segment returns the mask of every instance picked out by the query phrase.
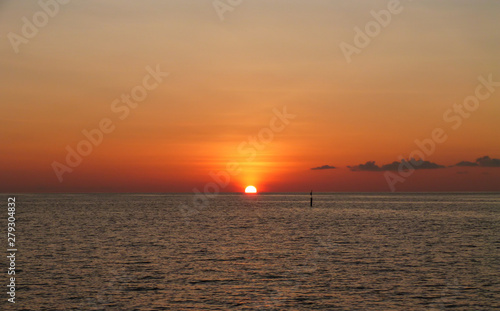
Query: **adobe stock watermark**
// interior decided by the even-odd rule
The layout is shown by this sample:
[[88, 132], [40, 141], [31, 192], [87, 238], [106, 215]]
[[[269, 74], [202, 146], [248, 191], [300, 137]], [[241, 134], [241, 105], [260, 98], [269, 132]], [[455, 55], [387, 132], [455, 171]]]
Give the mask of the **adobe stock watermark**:
[[55, 17], [59, 14], [62, 5], [68, 4], [71, 0], [39, 0], [38, 3], [40, 10], [34, 13], [29, 20], [25, 15], [21, 20], [23, 24], [20, 30], [20, 34], [8, 32], [7, 37], [15, 53], [19, 53], [21, 44], [28, 44], [30, 39], [32, 39], [37, 36], [41, 28], [46, 27], [51, 19]]
[[[178, 207], [187, 222], [189, 216], [197, 214], [209, 205], [209, 199], [216, 197], [220, 191], [229, 185], [231, 178], [237, 176], [241, 171], [241, 163], [235, 162], [228, 162], [225, 169], [217, 172], [210, 171], [209, 175], [212, 181], [208, 182], [203, 188], [203, 192], [197, 188], [193, 188], [194, 195], [191, 206], [182, 204]], [[280, 111], [276, 108], [272, 109], [273, 114], [267, 127], [261, 128], [256, 135], [249, 137], [238, 145], [237, 149], [240, 155], [248, 156], [244, 159], [248, 162], [252, 162], [258, 154], [258, 152], [263, 150], [275, 139], [275, 134], [283, 131], [296, 116], [287, 112], [286, 105]]]
[[[63, 182], [63, 174], [70, 173], [83, 162], [83, 159], [91, 154], [103, 141], [106, 134], [111, 134], [116, 128], [115, 122], [110, 118], [104, 117], [98, 123], [98, 127], [88, 130], [83, 128], [82, 132], [83, 138], [73, 147], [69, 145], [66, 146], [66, 155], [64, 163], [53, 161], [51, 165], [59, 182]], [[150, 66], [145, 67], [147, 74], [142, 78], [142, 83], [135, 86], [128, 93], [124, 93], [110, 104], [110, 109], [114, 116], [122, 121], [129, 117], [132, 109], [136, 109], [141, 102], [145, 101], [150, 91], [155, 90], [169, 74], [168, 72], [162, 72], [158, 64], [154, 69]]]
[[234, 11], [235, 9], [243, 3], [243, 0], [213, 0], [212, 4], [221, 22], [225, 20], [225, 16], [224, 16], [226, 13]]
[[[417, 148], [411, 152], [407, 158], [412, 159], [419, 158], [419, 161], [403, 161], [404, 157], [400, 155], [398, 158], [401, 162], [397, 174], [389, 171], [384, 172], [384, 176], [389, 187], [392, 192], [396, 191], [396, 185], [399, 183], [404, 183], [415, 171], [423, 162], [428, 157], [435, 153], [438, 145], [445, 143], [449, 137], [446, 130], [438, 126], [432, 131], [430, 136], [421, 140], [416, 139], [415, 142]], [[464, 120], [470, 118], [474, 112], [479, 109], [481, 103], [489, 99], [500, 85], [500, 81], [493, 81], [493, 74], [489, 74], [487, 78], [480, 76], [477, 78], [479, 82], [474, 91], [474, 94], [468, 96], [463, 99], [462, 103], [458, 104], [456, 103], [444, 112], [442, 118], [444, 122], [450, 126], [451, 130], [458, 130], [462, 125]]]
[[[387, 9], [383, 9], [377, 12], [374, 10], [370, 11], [373, 20], [367, 22], [362, 30], [358, 25], [354, 29], [353, 45], [343, 41], [338, 45], [349, 65], [352, 61], [352, 57], [354, 54], [358, 55], [366, 48], [367, 48], [374, 38], [380, 35], [383, 29], [389, 26], [392, 21], [393, 16], [401, 13], [404, 8], [400, 0], [390, 0], [387, 4]], [[413, 0], [406, 0], [409, 1]]]

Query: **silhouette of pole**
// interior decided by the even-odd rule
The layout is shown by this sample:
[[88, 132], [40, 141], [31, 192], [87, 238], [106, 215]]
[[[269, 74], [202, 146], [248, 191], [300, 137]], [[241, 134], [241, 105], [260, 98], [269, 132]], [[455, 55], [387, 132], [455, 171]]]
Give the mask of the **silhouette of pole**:
[[313, 202], [312, 191], [311, 189], [310, 196], [310, 206], [312, 207], [313, 206]]

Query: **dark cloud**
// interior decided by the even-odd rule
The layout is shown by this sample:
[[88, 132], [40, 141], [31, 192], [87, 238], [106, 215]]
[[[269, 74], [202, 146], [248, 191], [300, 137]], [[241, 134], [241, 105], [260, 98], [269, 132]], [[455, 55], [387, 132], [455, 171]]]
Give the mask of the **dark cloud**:
[[483, 156], [485, 157], [479, 158], [475, 161], [477, 162], [479, 166], [484, 167], [500, 167], [500, 159], [493, 159], [488, 156]]
[[445, 168], [445, 166], [428, 161], [424, 161], [420, 160], [421, 161], [415, 161], [417, 160], [413, 159], [409, 162], [414, 166], [415, 169], [436, 169]]
[[312, 168], [310, 169], [313, 170], [323, 170], [332, 169], [336, 169], [336, 167], [328, 165], [323, 165], [323, 166]]
[[479, 158], [474, 162], [466, 161], [462, 161], [453, 166], [464, 167], [468, 167], [466, 166], [472, 167], [476, 166], [485, 167], [500, 167], [500, 159], [493, 159], [488, 156], [484, 156], [484, 157]]
[[413, 158], [409, 160], [404, 160], [404, 159], [400, 162], [396, 161], [389, 164], [384, 165], [380, 167], [374, 163], [376, 161], [369, 161], [364, 164], [362, 164], [355, 166], [347, 166], [353, 171], [390, 171], [407, 170], [416, 169], [414, 170], [423, 169], [435, 169], [444, 168], [445, 166], [434, 163], [429, 161], [417, 160]]
[[[383, 165], [381, 168], [382, 171], [397, 171], [399, 166], [400, 166], [401, 162], [396, 161], [392, 162], [393, 163]], [[403, 159], [404, 163], [408, 163], [404, 160]]]
[[[405, 171], [413, 169], [417, 170], [424, 169], [436, 169], [445, 168], [445, 166], [435, 163], [429, 161], [417, 160], [413, 158], [408, 160], [395, 161], [391, 163], [380, 166], [374, 163], [376, 161], [369, 161], [364, 164], [360, 164], [355, 166], [347, 166], [352, 171], [370, 171], [374, 172], [379, 171], [396, 171], [401, 170]], [[490, 158], [488, 155], [483, 157], [479, 158], [474, 162], [467, 161], [463, 161], [451, 166], [460, 167], [500, 167], [500, 159]], [[462, 174], [465, 172], [458, 172], [458, 174]]]
[[369, 161], [364, 164], [360, 164], [356, 166], [347, 166], [353, 171], [381, 171], [381, 169], [377, 164], [376, 166], [375, 161]]
[[466, 161], [462, 161], [458, 163], [454, 166], [465, 167], [479, 166], [478, 165], [478, 164], [474, 162]]

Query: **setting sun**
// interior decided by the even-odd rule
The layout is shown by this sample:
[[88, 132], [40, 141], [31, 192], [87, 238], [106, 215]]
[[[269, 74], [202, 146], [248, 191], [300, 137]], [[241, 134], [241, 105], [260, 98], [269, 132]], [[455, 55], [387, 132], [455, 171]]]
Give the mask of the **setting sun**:
[[249, 185], [251, 186], [247, 186], [245, 190], [245, 193], [257, 193], [257, 191], [256, 187]]

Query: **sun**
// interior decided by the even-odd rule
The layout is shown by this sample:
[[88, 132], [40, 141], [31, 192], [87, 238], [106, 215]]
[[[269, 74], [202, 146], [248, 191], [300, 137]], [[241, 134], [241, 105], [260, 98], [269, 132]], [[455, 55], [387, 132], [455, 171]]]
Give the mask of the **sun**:
[[250, 185], [245, 188], [245, 193], [249, 194], [253, 194], [257, 193], [257, 191], [256, 187]]

